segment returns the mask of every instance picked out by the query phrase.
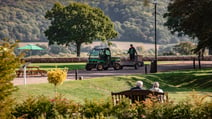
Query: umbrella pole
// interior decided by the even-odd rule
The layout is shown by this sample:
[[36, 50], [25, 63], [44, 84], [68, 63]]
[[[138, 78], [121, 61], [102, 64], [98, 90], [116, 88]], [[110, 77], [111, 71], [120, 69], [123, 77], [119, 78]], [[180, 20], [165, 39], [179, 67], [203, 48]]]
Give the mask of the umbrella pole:
[[24, 65], [24, 84], [26, 87], [26, 65]]
[[30, 57], [31, 58], [30, 62], [32, 62], [32, 50], [31, 48]]

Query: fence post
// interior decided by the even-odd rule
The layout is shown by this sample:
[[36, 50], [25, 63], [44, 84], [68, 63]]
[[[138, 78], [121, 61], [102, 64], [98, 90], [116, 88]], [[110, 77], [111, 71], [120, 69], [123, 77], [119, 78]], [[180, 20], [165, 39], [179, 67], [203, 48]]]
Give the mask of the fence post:
[[76, 69], [75, 72], [75, 80], [79, 79], [78, 78], [78, 69]]
[[145, 64], [145, 74], [147, 74], [147, 64]]
[[199, 68], [200, 70], [201, 68], [201, 53], [199, 52], [198, 60]]
[[195, 58], [193, 58], [193, 67], [195, 70]]

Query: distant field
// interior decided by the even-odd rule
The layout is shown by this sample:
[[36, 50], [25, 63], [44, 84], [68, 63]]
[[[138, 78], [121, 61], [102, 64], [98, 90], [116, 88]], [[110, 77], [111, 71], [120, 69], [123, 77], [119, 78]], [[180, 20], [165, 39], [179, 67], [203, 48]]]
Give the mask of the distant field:
[[[142, 46], [146, 49], [144, 50], [153, 49], [155, 48], [155, 45], [153, 44], [144, 43], [134, 42], [125, 42], [113, 41], [112, 43], [116, 45], [118, 49], [123, 50], [128, 50], [130, 44], [133, 44], [135, 47]], [[23, 42], [19, 43], [20, 48], [21, 47], [24, 46], [28, 44], [37, 44], [44, 45], [48, 46], [48, 42]], [[92, 47], [97, 46], [103, 43], [101, 42], [94, 42], [91, 44], [86, 44], [88, 45], [83, 44], [83, 47], [88, 47], [88, 46]], [[158, 49], [160, 45], [157, 45]]]
[[[145, 50], [154, 49], [156, 45], [152, 44], [137, 42], [125, 42], [113, 41], [113, 46], [110, 47], [111, 51], [112, 51], [112, 55], [121, 56], [129, 56], [126, 54], [124, 54], [128, 51], [130, 44], [133, 44], [135, 48], [136, 47], [142, 46], [144, 49]], [[24, 45], [31, 44], [35, 44], [44, 45], [48, 47], [48, 42], [20, 42], [19, 45], [19, 47], [26, 46]], [[88, 47], [93, 48], [95, 46], [102, 46], [100, 45], [104, 43], [102, 42], [94, 42], [91, 44], [82, 44], [82, 49], [84, 46], [84, 48]], [[74, 57], [77, 55], [75, 54], [60, 54], [57, 56], [53, 56], [55, 57]], [[81, 52], [81, 57], [87, 57], [88, 51], [86, 52]], [[53, 57], [48, 55], [47, 55], [43, 55], [42, 57]], [[39, 56], [30, 56], [36, 58], [41, 56]], [[157, 45], [158, 50], [159, 48], [159, 46], [161, 45]], [[138, 54], [141, 55], [143, 54]]]
[[[155, 45], [153, 44], [144, 43], [138, 42], [125, 42], [113, 41], [112, 43], [116, 45], [118, 49], [119, 48], [121, 50], [128, 50], [131, 43], [132, 45], [133, 43], [134, 47], [142, 46], [146, 49], [144, 50], [154, 49], [155, 47]], [[94, 46], [99, 45], [102, 43], [100, 42], [95, 42], [90, 45], [83, 45], [86, 46]], [[157, 47], [158, 49], [160, 45], [157, 45]]]

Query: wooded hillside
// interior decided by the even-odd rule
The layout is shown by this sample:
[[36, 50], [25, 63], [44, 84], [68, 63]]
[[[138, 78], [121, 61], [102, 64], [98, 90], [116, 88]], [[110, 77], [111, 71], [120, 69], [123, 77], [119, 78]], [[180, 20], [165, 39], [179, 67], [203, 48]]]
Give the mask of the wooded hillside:
[[[154, 43], [154, 7], [152, 3], [145, 7], [143, 0], [97, 0], [93, 1], [89, 0], [58, 0], [64, 4], [68, 4], [72, 1], [75, 1], [87, 3], [92, 6], [101, 8], [105, 13], [107, 15], [111, 18], [115, 25], [116, 29], [119, 33], [119, 37], [113, 40], [122, 41], [152, 43]], [[49, 21], [44, 18], [46, 11], [50, 9], [56, 1], [56, 0], [0, 0], [0, 39], [7, 37], [7, 38], [16, 39], [23, 41], [47, 41], [47, 40], [43, 32], [47, 29], [48, 25], [50, 24]], [[168, 3], [159, 0], [157, 7], [158, 15], [157, 13], [158, 42], [159, 44], [176, 43], [183, 40], [189, 40], [186, 38], [179, 38], [170, 34], [166, 27], [163, 26], [165, 19], [163, 18], [163, 14], [166, 10]]]

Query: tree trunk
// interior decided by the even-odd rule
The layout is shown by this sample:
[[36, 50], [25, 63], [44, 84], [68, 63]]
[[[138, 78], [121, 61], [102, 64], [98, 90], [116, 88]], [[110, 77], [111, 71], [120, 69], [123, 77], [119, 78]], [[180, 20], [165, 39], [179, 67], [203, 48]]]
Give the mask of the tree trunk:
[[80, 57], [80, 55], [81, 43], [77, 43], [76, 46], [77, 50], [76, 48], [77, 52], [76, 50], [77, 54], [77, 57]]

